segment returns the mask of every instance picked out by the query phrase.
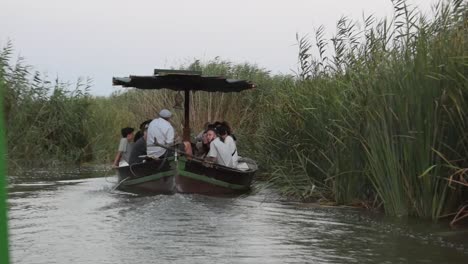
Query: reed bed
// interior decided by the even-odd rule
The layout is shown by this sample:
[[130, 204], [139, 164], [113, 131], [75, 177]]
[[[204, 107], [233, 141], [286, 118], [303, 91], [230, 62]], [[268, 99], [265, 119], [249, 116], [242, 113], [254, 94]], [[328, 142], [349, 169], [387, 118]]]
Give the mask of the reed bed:
[[16, 165], [26, 164], [33, 165], [47, 164], [52, 165], [60, 160], [77, 161], [86, 159], [86, 150], [89, 143], [86, 133], [86, 127], [84, 122], [89, 104], [89, 98], [87, 92], [90, 86], [90, 81], [79, 79], [74, 89], [69, 89], [70, 84], [62, 82], [58, 79], [51, 81], [37, 72], [32, 72], [32, 67], [26, 65], [23, 59], [19, 58], [15, 63], [11, 63], [12, 46], [9, 42], [0, 53], [0, 69], [3, 83], [2, 90], [4, 101], [4, 109], [6, 133], [8, 145], [8, 157], [10, 168], [21, 167]]
[[318, 28], [314, 42], [318, 56], [314, 57], [312, 41], [307, 38], [298, 36], [299, 56], [299, 69], [296, 81], [276, 88], [272, 95], [266, 101], [272, 112], [262, 114], [259, 120], [263, 123], [258, 134], [268, 152], [263, 162], [273, 169], [272, 182], [277, 185], [287, 194], [302, 198], [315, 198], [347, 204], [361, 203], [370, 206], [383, 208], [387, 214], [398, 216], [415, 215], [436, 220], [443, 215], [457, 209], [467, 198], [467, 189], [461, 186], [448, 186], [448, 178], [454, 175], [466, 182], [466, 176], [460, 172], [467, 166], [466, 107], [467, 90], [465, 41], [467, 36], [466, 5], [463, 1], [453, 1], [435, 6], [433, 18], [425, 17], [415, 9], [410, 9], [404, 1], [393, 1], [395, 14], [392, 20], [377, 20], [370, 15], [360, 23], [344, 18], [337, 22], [337, 34], [329, 41], [324, 40], [324, 27]]
[[[89, 94], [89, 89], [92, 84], [90, 80], [78, 80], [75, 87], [58, 79], [52, 82], [46, 77], [35, 71], [21, 58], [12, 63], [13, 46], [9, 42], [0, 54], [0, 67], [5, 85], [1, 87], [5, 100], [4, 112], [6, 117], [6, 122], [8, 145], [8, 158], [11, 170], [19, 169], [25, 166], [51, 166], [71, 163], [79, 165], [85, 162], [111, 162], [116, 150], [121, 128], [129, 126], [138, 129], [139, 124], [148, 119], [154, 119], [161, 108], [169, 108], [174, 114], [173, 123], [180, 137], [182, 133], [184, 110], [174, 108], [174, 99], [177, 93], [169, 90], [140, 90], [132, 89], [114, 93], [109, 97], [94, 97]], [[268, 71], [247, 63], [236, 65], [218, 58], [204, 63], [197, 60], [187, 66], [181, 66], [179, 69], [203, 71], [204, 75], [220, 75], [228, 78], [247, 79], [257, 84], [258, 88], [252, 93], [213, 93], [199, 92], [191, 93], [191, 128], [194, 136], [200, 131], [205, 123], [224, 120], [231, 124], [239, 138], [256, 131], [255, 110], [264, 87], [274, 83]]]

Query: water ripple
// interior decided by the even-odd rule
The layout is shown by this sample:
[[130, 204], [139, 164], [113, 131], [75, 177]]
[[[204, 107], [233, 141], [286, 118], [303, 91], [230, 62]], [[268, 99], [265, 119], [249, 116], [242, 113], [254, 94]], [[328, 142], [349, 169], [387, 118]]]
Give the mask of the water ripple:
[[400, 222], [375, 214], [353, 209], [325, 208], [278, 201], [261, 192], [242, 197], [220, 198], [197, 195], [183, 195], [137, 196], [111, 191], [113, 186], [102, 178], [93, 178], [68, 181], [10, 184], [9, 213], [13, 263], [172, 263], [468, 263], [467, 238], [459, 240], [457, 235], [450, 230], [433, 227], [430, 223], [419, 221], [416, 225]]

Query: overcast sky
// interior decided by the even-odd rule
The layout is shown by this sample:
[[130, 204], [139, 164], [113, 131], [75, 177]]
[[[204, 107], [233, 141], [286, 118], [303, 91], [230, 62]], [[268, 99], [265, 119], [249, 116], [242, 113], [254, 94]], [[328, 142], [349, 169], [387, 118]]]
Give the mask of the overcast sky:
[[[186, 64], [196, 58], [204, 60], [212, 59], [217, 56], [235, 62], [245, 62], [254, 63], [275, 73], [289, 73], [297, 67], [297, 48], [295, 40], [296, 32], [302, 35], [314, 33], [314, 28], [324, 25], [329, 37], [335, 33], [335, 24], [342, 15], [361, 20], [363, 14], [368, 15], [373, 14], [378, 18], [393, 15], [391, 0], [237, 0], [233, 1], [213, 0], [125, 0], [0, 0], [0, 47], [4, 47], [7, 40], [11, 40], [17, 54], [26, 58], [26, 62], [39, 71], [47, 74], [52, 78], [58, 77], [74, 83], [79, 76], [93, 78], [94, 84], [91, 92], [95, 95], [108, 95], [119, 88], [111, 86], [112, 76], [151, 75], [154, 68], [165, 68]], [[409, 4], [419, 6], [423, 12], [429, 12], [432, 0], [407, 0]]]

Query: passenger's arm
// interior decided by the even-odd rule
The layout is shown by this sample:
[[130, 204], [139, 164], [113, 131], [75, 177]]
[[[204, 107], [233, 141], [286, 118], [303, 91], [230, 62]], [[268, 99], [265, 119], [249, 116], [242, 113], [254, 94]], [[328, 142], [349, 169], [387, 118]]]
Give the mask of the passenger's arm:
[[218, 155], [218, 153], [215, 145], [212, 141], [210, 144], [210, 149], [206, 156], [208, 160], [208, 158], [209, 158], [214, 161], [216, 161], [216, 159]]
[[127, 149], [128, 142], [125, 138], [121, 138], [120, 142], [119, 143], [118, 151], [114, 160], [113, 166], [118, 167], [119, 165], [120, 159], [122, 158], [123, 152], [125, 152]]
[[116, 157], [115, 157], [113, 165], [116, 167], [117, 167], [119, 166], [119, 162], [122, 156], [122, 152], [120, 151], [118, 151]]

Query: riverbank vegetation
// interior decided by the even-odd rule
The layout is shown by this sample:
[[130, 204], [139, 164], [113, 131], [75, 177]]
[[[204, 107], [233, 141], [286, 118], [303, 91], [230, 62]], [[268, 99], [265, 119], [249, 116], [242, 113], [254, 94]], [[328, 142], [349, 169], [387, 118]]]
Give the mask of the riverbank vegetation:
[[285, 87], [276, 87], [267, 101], [269, 112], [263, 112], [260, 118], [262, 125], [258, 134], [267, 153], [265, 163], [273, 172], [272, 181], [288, 194], [304, 198], [314, 197], [332, 200], [338, 203], [364, 203], [368, 206], [383, 208], [387, 214], [400, 216], [413, 215], [436, 219], [460, 209], [467, 196], [465, 169], [467, 165], [467, 85], [465, 44], [467, 35], [466, 6], [460, 1], [455, 1], [448, 5], [438, 4], [434, 18], [430, 19], [407, 7], [404, 1], [395, 1], [395, 15], [393, 20], [377, 20], [371, 16], [365, 18], [361, 24], [344, 18], [337, 22], [337, 34], [328, 42], [323, 38], [324, 28], [318, 28], [314, 42], [319, 55], [313, 58], [311, 41], [306, 38], [299, 38], [300, 81]]
[[46, 161], [50, 164], [62, 159], [62, 157], [68, 160], [79, 160], [83, 158], [86, 149], [89, 144], [86, 137], [87, 127], [85, 122], [89, 100], [87, 93], [90, 84], [85, 81], [79, 80], [75, 89], [69, 91], [69, 85], [57, 79], [52, 81], [38, 72], [31, 72], [32, 68], [25, 64], [24, 60], [20, 57], [15, 64], [10, 63], [13, 50], [9, 43], [2, 51], [0, 55], [0, 76], [2, 76], [2, 93], [4, 100], [3, 114], [5, 119], [6, 135], [8, 142], [8, 159], [10, 168], [15, 168], [18, 164], [33, 163], [37, 161]]
[[[198, 92], [191, 94], [191, 118], [193, 133], [197, 133], [206, 121], [229, 120], [238, 137], [240, 153], [251, 156], [258, 160], [269, 182], [285, 195], [302, 199], [378, 208], [393, 216], [413, 215], [436, 220], [462, 211], [467, 201], [468, 136], [466, 50], [467, 23], [466, 2], [456, 1], [437, 5], [432, 17], [424, 16], [400, 0], [394, 1], [395, 15], [391, 20], [369, 16], [360, 21], [353, 21], [344, 17], [337, 22], [337, 32], [330, 41], [326, 39], [326, 28], [318, 27], [313, 38], [297, 36], [299, 68], [295, 76], [270, 74], [268, 70], [249, 64], [235, 64], [217, 58], [207, 62], [196, 61], [180, 69], [201, 71], [206, 75], [221, 75], [232, 78], [250, 80], [258, 86], [253, 91], [236, 94], [213, 94]], [[7, 130], [9, 167], [14, 168], [33, 162], [44, 165], [54, 162], [68, 162], [79, 164], [90, 161], [110, 164], [118, 141], [120, 128], [130, 125], [136, 128], [140, 122], [154, 117], [160, 108], [173, 106], [176, 93], [169, 91], [128, 91], [107, 97], [94, 97], [89, 94], [90, 80], [80, 80], [73, 86], [35, 73], [21, 60], [11, 64], [12, 47], [8, 44], [0, 55], [0, 68], [3, 81], [4, 111]], [[173, 109], [175, 126], [181, 132], [183, 110]]]

